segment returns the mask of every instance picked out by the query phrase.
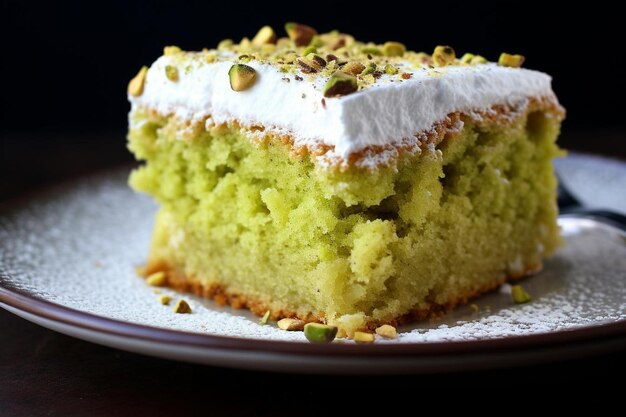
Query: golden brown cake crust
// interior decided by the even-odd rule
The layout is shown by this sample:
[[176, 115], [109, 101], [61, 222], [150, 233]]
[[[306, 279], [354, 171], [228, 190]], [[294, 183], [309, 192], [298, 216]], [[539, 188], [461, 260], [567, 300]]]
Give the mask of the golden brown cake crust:
[[[142, 268], [141, 275], [145, 277], [156, 272], [164, 272], [166, 277], [165, 285], [177, 291], [191, 293], [213, 301], [220, 306], [229, 306], [235, 309], [247, 309], [261, 317], [269, 310], [271, 320], [278, 320], [282, 318], [297, 318], [307, 322], [313, 322], [326, 323], [326, 318], [322, 312], [308, 312], [304, 314], [285, 306], [277, 308], [276, 303], [264, 300], [258, 297], [231, 290], [218, 283], [204, 284], [200, 278], [186, 276], [180, 269], [170, 266], [167, 262], [160, 260], [156, 261], [150, 261], [146, 267]], [[407, 313], [387, 321], [369, 321], [365, 330], [373, 330], [383, 324], [389, 324], [393, 326], [412, 323], [429, 318], [433, 318], [441, 316], [459, 305], [465, 304], [476, 297], [495, 290], [504, 283], [518, 280], [541, 271], [542, 264], [525, 266], [522, 273], [510, 273], [503, 278], [495, 280], [486, 285], [461, 292], [445, 303], [432, 302], [426, 307], [415, 308]]]

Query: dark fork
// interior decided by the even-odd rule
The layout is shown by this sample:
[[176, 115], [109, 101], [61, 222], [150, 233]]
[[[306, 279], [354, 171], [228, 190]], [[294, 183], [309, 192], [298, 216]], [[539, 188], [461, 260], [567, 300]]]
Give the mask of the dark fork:
[[620, 229], [626, 232], [626, 216], [612, 211], [600, 209], [593, 209], [584, 207], [573, 195], [566, 187], [557, 175], [558, 181], [557, 198], [560, 216], [565, 217], [571, 217], [586, 218], [611, 225]]

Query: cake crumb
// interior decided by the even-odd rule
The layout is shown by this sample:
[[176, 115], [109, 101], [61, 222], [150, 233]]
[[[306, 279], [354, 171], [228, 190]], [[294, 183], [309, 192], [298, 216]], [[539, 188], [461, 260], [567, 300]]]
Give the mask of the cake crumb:
[[270, 316], [270, 310], [267, 310], [263, 316], [259, 321], [259, 323], [263, 325], [267, 324], [268, 321]]
[[370, 333], [358, 331], [354, 333], [354, 337], [353, 338], [356, 343], [361, 344], [366, 344], [373, 343], [375, 340], [375, 335]]
[[173, 298], [168, 295], [161, 295], [159, 298], [159, 300], [160, 304], [165, 305], [169, 305], [172, 299]]
[[161, 271], [153, 273], [146, 278], [146, 282], [148, 285], [155, 286], [161, 286], [165, 285], [167, 280], [166, 277], [165, 272]]
[[382, 325], [375, 330], [378, 335], [384, 338], [391, 339], [396, 339], [397, 337], [397, 332], [396, 328], [390, 325]]
[[176, 313], [183, 314], [191, 314], [192, 310], [188, 303], [183, 299], [180, 299], [176, 304], [174, 307], [173, 311]]

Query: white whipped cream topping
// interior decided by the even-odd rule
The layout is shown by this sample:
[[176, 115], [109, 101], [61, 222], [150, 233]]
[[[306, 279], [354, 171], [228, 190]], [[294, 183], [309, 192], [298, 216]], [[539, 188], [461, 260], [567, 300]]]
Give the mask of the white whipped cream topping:
[[[308, 81], [306, 74], [298, 74], [305, 79], [297, 82], [293, 74], [280, 73], [278, 67], [253, 61], [247, 64], [257, 70], [257, 82], [247, 91], [235, 92], [230, 87], [228, 72], [234, 62], [217, 62], [209, 64], [197, 59], [188, 59], [183, 66], [171, 56], [162, 56], [149, 68], [142, 96], [129, 96], [132, 105], [152, 109], [164, 114], [173, 114], [185, 120], [199, 121], [210, 117], [217, 124], [235, 119], [244, 125], [261, 125], [269, 129], [277, 129], [292, 136], [296, 145], [326, 144], [334, 147], [335, 154], [344, 158], [369, 146], [393, 144], [430, 129], [449, 114], [458, 111], [467, 112], [486, 111], [498, 104], [516, 106], [532, 97], [556, 99], [551, 87], [551, 77], [543, 73], [527, 69], [507, 68], [489, 64], [468, 67], [454, 66], [436, 69], [414, 69], [409, 80], [398, 81], [398, 76], [383, 75], [374, 86], [362, 91], [338, 98], [323, 98], [322, 89], [327, 77], [319, 77], [313, 82]], [[179, 70], [179, 80], [175, 82], [168, 80], [165, 73], [165, 65], [176, 65]]]

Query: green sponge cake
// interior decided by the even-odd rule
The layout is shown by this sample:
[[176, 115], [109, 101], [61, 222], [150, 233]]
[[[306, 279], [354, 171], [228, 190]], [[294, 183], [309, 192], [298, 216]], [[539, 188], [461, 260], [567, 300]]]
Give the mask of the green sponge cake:
[[506, 282], [540, 270], [543, 260], [560, 245], [552, 159], [561, 154], [555, 143], [564, 113], [551, 88], [551, 78], [545, 74], [520, 68], [523, 56], [502, 54], [497, 64], [468, 53], [457, 59], [453, 48], [438, 45], [432, 55], [407, 51], [402, 43], [365, 44], [342, 32], [320, 34], [306, 25], [287, 24], [287, 37], [278, 38], [270, 27], [263, 27], [252, 40], [222, 41], [217, 48], [190, 53], [171, 46], [149, 69], [144, 67], [130, 83], [129, 148], [145, 164], [131, 174], [131, 187], [154, 197], [160, 205], [145, 274], [164, 272], [168, 286], [193, 292], [237, 308], [247, 308], [256, 313], [333, 324], [348, 332], [418, 319], [442, 312]]

